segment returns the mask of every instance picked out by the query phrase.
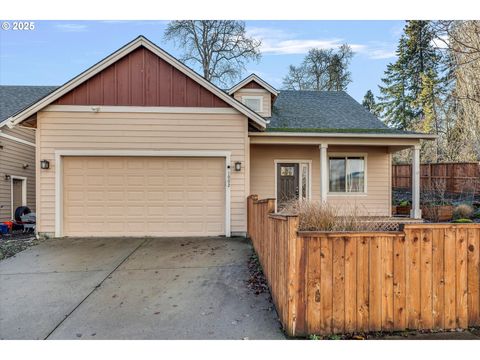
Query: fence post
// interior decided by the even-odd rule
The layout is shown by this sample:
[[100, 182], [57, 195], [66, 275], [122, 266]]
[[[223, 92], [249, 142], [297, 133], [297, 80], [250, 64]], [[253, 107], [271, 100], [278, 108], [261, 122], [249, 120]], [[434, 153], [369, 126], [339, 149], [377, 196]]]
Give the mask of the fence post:
[[296, 328], [297, 322], [297, 308], [299, 284], [299, 277], [298, 260], [300, 255], [298, 252], [298, 243], [297, 234], [299, 222], [298, 216], [288, 216], [287, 218], [288, 264], [288, 277], [287, 275], [288, 283], [288, 302], [287, 306], [288, 310], [288, 314], [286, 330], [289, 335], [294, 336], [297, 334]]
[[432, 188], [432, 163], [429, 163], [428, 181], [428, 186], [427, 184], [425, 188], [430, 189]]
[[254, 203], [258, 200], [258, 195], [251, 195], [247, 197], [247, 237], [252, 238], [252, 223], [255, 218], [253, 212]]

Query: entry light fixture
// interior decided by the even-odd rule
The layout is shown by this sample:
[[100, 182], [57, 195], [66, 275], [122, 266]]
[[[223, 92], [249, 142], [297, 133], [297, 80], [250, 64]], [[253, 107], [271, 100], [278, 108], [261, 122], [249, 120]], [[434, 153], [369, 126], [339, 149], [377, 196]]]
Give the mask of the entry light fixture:
[[9, 174], [5, 174], [5, 180], [7, 180], [7, 181], [11, 179], [11, 176]]
[[242, 163], [238, 161], [239, 162], [235, 162], [235, 166], [234, 168], [236, 172], [241, 171]]
[[47, 160], [41, 160], [40, 165], [41, 165], [41, 169], [49, 169], [49, 161]]

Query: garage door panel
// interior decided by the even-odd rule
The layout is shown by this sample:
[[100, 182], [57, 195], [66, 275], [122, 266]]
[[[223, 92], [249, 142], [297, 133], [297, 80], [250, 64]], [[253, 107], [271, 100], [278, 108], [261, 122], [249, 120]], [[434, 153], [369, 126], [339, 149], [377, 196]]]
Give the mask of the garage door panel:
[[65, 157], [64, 161], [63, 190], [63, 234], [69, 236], [144, 236], [221, 235], [225, 234], [225, 226], [224, 222], [225, 210], [224, 170], [225, 166], [223, 158], [98, 157]]
[[130, 158], [125, 160], [127, 170], [128, 169], [137, 169], [141, 170], [145, 167], [145, 163], [144, 159], [136, 159]]
[[105, 158], [99, 158], [96, 160], [99, 164], [95, 163], [95, 167], [96, 165], [98, 169], [104, 169], [104, 168], [116, 170], [122, 170], [126, 168], [126, 163], [129, 161], [123, 158], [119, 157], [112, 157], [107, 159]]
[[191, 191], [187, 191], [186, 196], [187, 201], [201, 201], [205, 199], [203, 191], [193, 190], [189, 190]]
[[82, 189], [81, 191], [83, 195], [84, 198], [88, 201], [99, 202], [103, 202], [107, 200], [106, 196], [107, 194], [97, 187], [97, 188], [90, 190], [86, 192]]
[[[88, 175], [85, 180], [88, 186], [104, 186], [105, 184], [105, 180], [104, 176], [100, 175]], [[83, 185], [82, 181], [81, 183], [77, 183], [77, 185]]]
[[83, 185], [85, 180], [82, 178], [82, 174], [71, 174], [73, 175], [68, 175], [64, 177], [64, 184], [67, 185], [71, 186], [78, 185]]
[[[86, 159], [81, 159], [80, 162], [84, 164], [84, 168], [86, 165], [86, 168], [90, 170], [97, 169], [103, 169], [105, 165], [104, 163], [104, 159], [102, 158], [90, 158]], [[112, 166], [113, 166], [116, 161], [115, 159], [111, 159], [113, 160], [107, 165]]]
[[152, 161], [147, 161], [146, 164], [146, 168], [149, 170], [163, 170], [165, 169], [164, 160], [163, 162], [161, 158], [158, 162], [157, 159], [153, 159]]
[[162, 174], [154, 174], [147, 177], [146, 181], [146, 185], [149, 186], [153, 186], [160, 187], [164, 185], [165, 183], [165, 177], [162, 172]]
[[125, 191], [127, 199], [129, 202], [134, 201], [139, 201], [143, 202], [146, 200], [145, 196], [145, 192], [143, 191], [129, 190], [127, 190]]

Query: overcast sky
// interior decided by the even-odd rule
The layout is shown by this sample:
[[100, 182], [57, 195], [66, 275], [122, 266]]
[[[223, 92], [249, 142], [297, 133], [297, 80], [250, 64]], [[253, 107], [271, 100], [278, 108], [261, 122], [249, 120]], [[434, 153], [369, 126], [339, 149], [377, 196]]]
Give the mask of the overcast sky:
[[[176, 56], [180, 55], [180, 50], [163, 40], [163, 33], [168, 21], [35, 21], [35, 31], [26, 31], [0, 30], [0, 85], [61, 85], [139, 35], [145, 36], [167, 51]], [[246, 21], [246, 29], [250, 35], [262, 40], [262, 58], [259, 63], [248, 63], [245, 76], [252, 72], [256, 73], [277, 88], [281, 88], [282, 77], [286, 74], [289, 64], [299, 64], [308, 50], [313, 47], [326, 48], [334, 48], [347, 42], [355, 52], [351, 67], [353, 81], [348, 88], [348, 92], [360, 102], [368, 88], [378, 95], [378, 86], [388, 63], [395, 60], [395, 49], [404, 25], [404, 21]]]

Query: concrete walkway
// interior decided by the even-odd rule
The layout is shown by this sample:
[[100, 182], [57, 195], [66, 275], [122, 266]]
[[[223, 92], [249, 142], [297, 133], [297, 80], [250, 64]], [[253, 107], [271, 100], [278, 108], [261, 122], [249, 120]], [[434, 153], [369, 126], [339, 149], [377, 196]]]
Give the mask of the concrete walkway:
[[252, 249], [246, 240], [238, 238], [197, 238], [141, 239], [126, 238], [122, 239], [58, 239], [46, 241], [11, 258], [0, 262], [0, 339], [265, 339], [284, 339], [274, 308], [265, 295], [256, 296], [246, 287], [245, 282], [249, 276], [247, 265]]

